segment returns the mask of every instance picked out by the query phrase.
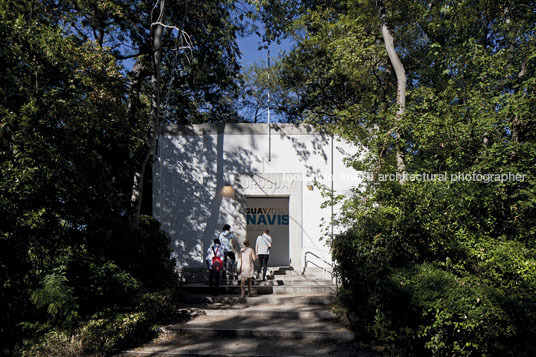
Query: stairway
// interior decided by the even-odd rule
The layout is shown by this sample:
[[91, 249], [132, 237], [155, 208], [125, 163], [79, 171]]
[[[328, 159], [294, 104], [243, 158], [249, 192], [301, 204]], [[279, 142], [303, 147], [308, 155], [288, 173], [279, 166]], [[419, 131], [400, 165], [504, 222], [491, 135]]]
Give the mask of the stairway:
[[160, 339], [142, 347], [124, 352], [122, 356], [137, 356], [141, 355], [160, 356], [316, 356], [325, 355], [348, 356], [367, 356], [375, 355], [357, 348], [351, 331], [342, 326], [330, 309], [330, 305], [335, 297], [336, 287], [331, 281], [322, 279], [322, 271], [311, 269], [302, 274], [289, 267], [276, 267], [270, 269], [267, 281], [256, 283], [253, 288], [253, 297], [240, 298], [240, 286], [238, 281], [232, 281], [220, 286], [217, 296], [213, 296], [202, 276], [190, 272], [183, 287], [184, 295], [182, 314], [184, 322], [163, 327], [163, 334]]

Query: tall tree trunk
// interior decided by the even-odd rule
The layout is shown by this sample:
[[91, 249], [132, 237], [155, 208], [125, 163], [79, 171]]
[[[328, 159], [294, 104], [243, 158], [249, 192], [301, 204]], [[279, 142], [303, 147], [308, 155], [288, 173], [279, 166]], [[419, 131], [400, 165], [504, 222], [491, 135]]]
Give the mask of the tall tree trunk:
[[[507, 68], [510, 67], [514, 59], [514, 55], [515, 47], [513, 42], [516, 35], [512, 28], [511, 23], [510, 11], [507, 5], [503, 11], [505, 23], [507, 27], [507, 33], [505, 36], [508, 42], [508, 46], [509, 54], [508, 56], [510, 63], [508, 63]], [[519, 114], [517, 112], [513, 117], [511, 126], [512, 140], [516, 143], [520, 143], [524, 141], [524, 124], [520, 118]], [[520, 70], [518, 73], [517, 77], [520, 81], [523, 78], [526, 72], [526, 62], [522, 62]], [[514, 150], [511, 155], [513, 159], [516, 155], [516, 153]], [[516, 92], [516, 89], [513, 89], [514, 93]], [[506, 77], [503, 82], [507, 81]]]
[[131, 121], [139, 109], [140, 105], [140, 95], [141, 87], [144, 77], [149, 74], [150, 70], [145, 64], [144, 57], [146, 56], [142, 55], [137, 58], [137, 59], [129, 75], [130, 79], [129, 94], [128, 100], [127, 115]]
[[[131, 205], [135, 218], [136, 227], [139, 223], [143, 189], [143, 182], [145, 170], [154, 151], [159, 133], [160, 129], [160, 73], [162, 54], [162, 40], [164, 29], [163, 25], [152, 23], [152, 56], [153, 72], [151, 78], [152, 95], [151, 102], [150, 125], [147, 132], [145, 140], [145, 151], [138, 170], [134, 175], [133, 186], [131, 200]], [[155, 22], [163, 23], [165, 20], [165, 0], [160, 0], [160, 6], [158, 20]]]
[[[382, 34], [388, 56], [393, 67], [397, 78], [397, 104], [396, 121], [400, 121], [405, 112], [406, 96], [406, 75], [404, 66], [396, 52], [394, 44], [394, 39], [387, 23], [386, 9], [383, 0], [377, 0], [377, 2], [380, 18]], [[406, 170], [403, 153], [399, 150], [397, 150], [396, 158], [397, 160], [397, 169], [399, 173], [404, 173]], [[395, 134], [398, 141], [401, 137], [398, 129], [396, 129]]]

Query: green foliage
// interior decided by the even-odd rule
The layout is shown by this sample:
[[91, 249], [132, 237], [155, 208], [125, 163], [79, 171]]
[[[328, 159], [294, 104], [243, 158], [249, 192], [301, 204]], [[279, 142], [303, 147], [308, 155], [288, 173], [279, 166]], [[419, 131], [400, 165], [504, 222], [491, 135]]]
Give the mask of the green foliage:
[[[317, 123], [330, 123], [330, 130], [365, 150], [348, 159], [351, 166], [372, 176], [341, 205], [344, 212], [335, 220], [345, 230], [332, 241], [333, 254], [342, 283], [339, 297], [359, 335], [390, 346], [396, 354], [417, 355], [534, 355], [536, 317], [533, 312], [535, 301], [535, 186], [536, 122], [532, 114], [536, 109], [535, 14], [533, 1], [504, 2], [482, 1], [384, 1], [386, 20], [392, 33], [396, 50], [405, 68], [407, 83], [407, 99], [404, 117], [396, 119], [397, 79], [384, 47], [377, 1], [354, 1], [279, 1], [274, 4], [258, 1], [265, 13], [274, 12], [274, 18], [266, 21], [270, 34], [293, 36], [298, 45], [280, 63], [276, 80], [283, 93], [294, 93], [281, 109], [289, 119]], [[384, 178], [397, 173], [396, 153], [403, 153], [406, 174], [443, 174], [444, 178], [399, 181]], [[472, 174], [523, 175], [524, 179], [492, 180], [475, 180]], [[470, 175], [470, 180], [461, 179], [458, 175]]]
[[53, 330], [43, 335], [38, 342], [33, 341], [31, 345], [23, 352], [23, 356], [69, 356], [94, 355], [111, 355], [129, 347], [134, 346], [155, 336], [159, 324], [171, 322], [176, 315], [177, 308], [176, 304], [177, 300], [173, 296], [169, 291], [162, 293], [146, 293], [140, 297], [137, 305], [131, 312], [117, 313], [105, 309], [94, 314], [89, 320], [84, 322], [75, 330], [68, 332]]
[[409, 309], [419, 314], [417, 321], [416, 335], [424, 344], [424, 349], [435, 355], [468, 355], [480, 352], [495, 354], [502, 353], [508, 353], [509, 349], [504, 347], [504, 343], [511, 337], [510, 317], [504, 309], [502, 297], [496, 289], [472, 277], [461, 278], [454, 274], [427, 264], [417, 266], [415, 272], [394, 277], [396, 281], [400, 280], [401, 289], [406, 291], [411, 298]]
[[81, 344], [77, 341], [75, 342], [70, 334], [64, 332], [60, 332], [53, 330], [45, 334], [41, 342], [34, 344], [21, 354], [23, 357], [45, 357], [50, 356], [73, 357], [78, 357], [84, 354]]
[[[176, 288], [173, 262], [170, 258], [169, 237], [161, 231], [158, 222], [148, 217], [143, 217], [137, 229], [128, 216], [133, 172], [145, 127], [139, 116], [127, 121], [128, 105], [126, 79], [114, 51], [92, 40], [67, 33], [60, 9], [68, 2], [59, 2], [57, 7], [42, 1], [27, 3], [4, 1], [0, 7], [0, 74], [3, 79], [0, 88], [0, 261], [0, 302], [4, 312], [0, 315], [1, 355], [19, 355], [25, 350], [31, 351], [34, 343], [52, 343], [51, 348], [72, 348], [72, 354], [77, 355], [78, 347], [67, 343], [87, 321], [111, 318], [109, 334], [130, 335], [129, 328], [151, 330], [151, 324], [140, 323], [143, 319], [127, 320], [122, 328], [118, 321], [129, 316], [160, 316], [144, 296], [163, 290], [169, 296]], [[113, 344], [128, 338], [118, 337]]]
[[[0, 176], [0, 301], [4, 313], [0, 314], [1, 355], [15, 354], [45, 336], [55, 354], [53, 345], [62, 347], [88, 320], [86, 335], [96, 336], [100, 327], [106, 329], [111, 341], [88, 343], [97, 354], [125, 340], [131, 328], [148, 328], [144, 321], [153, 321], [163, 313], [160, 305], [147, 297], [164, 290], [171, 297], [176, 290], [175, 263], [170, 257], [170, 240], [155, 220], [145, 216], [135, 223], [130, 220], [130, 203], [134, 174], [147, 147], [146, 134], [149, 127], [151, 56], [151, 23], [157, 18], [153, 1], [39, 1], [23, 2], [7, 0], [0, 3]], [[228, 1], [167, 1], [166, 24], [182, 28], [189, 37], [169, 28], [165, 31], [162, 73], [163, 119], [174, 122], [236, 120], [237, 116], [233, 101], [237, 94], [238, 65], [235, 38], [243, 27], [230, 17], [235, 3]], [[130, 73], [126, 73], [125, 59], [134, 59], [136, 64]], [[72, 355], [81, 349], [73, 345]]]
[[[417, 227], [421, 222], [410, 224], [402, 222], [401, 218], [412, 213], [390, 208], [380, 207], [369, 211], [358, 218], [355, 228], [337, 237], [333, 243], [334, 252], [342, 282], [342, 287], [339, 293], [340, 302], [348, 308], [354, 328], [364, 337], [391, 344], [399, 353], [445, 355], [467, 355], [476, 353], [526, 355], [534, 354], [531, 342], [535, 335], [534, 313], [536, 285], [535, 252], [519, 242], [495, 240], [484, 237], [477, 239], [461, 232], [446, 242], [428, 235], [424, 226]], [[419, 233], [418, 238], [413, 240], [408, 228]]]
[[174, 273], [175, 262], [171, 257], [171, 242], [169, 236], [165, 232], [160, 229], [160, 222], [149, 216], [141, 216], [138, 230], [131, 230], [129, 234], [124, 234], [124, 240], [120, 247], [116, 239], [114, 240], [115, 260], [122, 263], [144, 286], [151, 291], [172, 288], [176, 282], [176, 277]]
[[108, 311], [103, 318], [94, 318], [82, 327], [79, 338], [85, 354], [93, 354], [97, 353], [110, 354], [117, 351], [121, 347], [138, 339], [139, 342], [140, 333], [147, 333], [147, 329], [144, 325], [146, 321], [145, 313], [141, 312], [119, 314], [111, 317]]
[[533, 355], [534, 351], [530, 342], [536, 335], [536, 317], [532, 311], [536, 303], [536, 251], [531, 240], [524, 235], [525, 229], [503, 233], [505, 225], [518, 226], [519, 217], [516, 210], [497, 210], [506, 201], [500, 184], [470, 183], [460, 184], [436, 181], [427, 183], [409, 182], [402, 185], [394, 183], [377, 186], [375, 201], [360, 204], [357, 212], [353, 210], [347, 220], [353, 220], [354, 227], [344, 234], [337, 236], [333, 244], [334, 257], [338, 263], [339, 274], [342, 278], [341, 302], [350, 309], [356, 329], [363, 335], [393, 345], [400, 352], [411, 354], [457, 355], [480, 353], [493, 354]]
[[32, 292], [31, 297], [31, 301], [38, 310], [46, 307], [46, 311], [50, 321], [64, 327], [72, 327], [73, 321], [77, 316], [76, 312], [78, 307], [74, 296], [72, 287], [68, 286], [68, 281], [66, 276], [65, 267], [60, 266], [51, 273], [45, 276], [43, 280], [43, 287]]
[[[167, 84], [163, 89], [163, 120], [170, 122], [177, 122], [181, 124], [211, 122], [235, 122], [240, 120], [235, 105], [239, 92], [240, 67], [238, 63], [239, 50], [236, 41], [237, 37], [243, 30], [243, 25], [231, 16], [235, 9], [235, 2], [227, 0], [207, 0], [194, 2], [186, 1], [167, 1], [168, 10], [167, 23], [182, 27], [192, 41], [190, 48], [181, 53], [168, 50], [163, 59], [163, 81]], [[189, 45], [183, 41], [175, 41], [167, 35], [164, 46], [170, 48]]]
[[[155, 260], [150, 263], [127, 259], [121, 252], [117, 252], [114, 245], [102, 250], [104, 246], [99, 244], [98, 250], [92, 254], [82, 247], [70, 254], [64, 253], [60, 258], [65, 263], [44, 276], [40, 287], [32, 292], [30, 297], [33, 307], [22, 304], [32, 312], [18, 326], [25, 337], [24, 344], [17, 348], [30, 355], [48, 355], [52, 354], [65, 355], [80, 353], [89, 354], [110, 354], [130, 344], [138, 343], [154, 335], [156, 324], [169, 321], [175, 317], [178, 287], [178, 280], [174, 272], [174, 261], [170, 260], [169, 247], [169, 237], [159, 230], [159, 224], [150, 217], [142, 216], [142, 222], [138, 231], [131, 226], [128, 232], [139, 238], [134, 241], [130, 235], [118, 229], [114, 236], [118, 245], [135, 245], [148, 257], [134, 256], [130, 258], [141, 258]], [[103, 258], [114, 259], [119, 258], [117, 262]], [[144, 246], [141, 242], [151, 242]], [[13, 301], [11, 306], [19, 306]], [[156, 269], [148, 272], [143, 269]]]

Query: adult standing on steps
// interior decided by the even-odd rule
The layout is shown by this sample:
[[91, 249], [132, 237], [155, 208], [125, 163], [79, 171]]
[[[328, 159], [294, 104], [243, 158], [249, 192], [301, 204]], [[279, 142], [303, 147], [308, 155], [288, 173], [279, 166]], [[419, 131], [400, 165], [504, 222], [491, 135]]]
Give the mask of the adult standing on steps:
[[262, 269], [263, 271], [263, 276], [262, 280], [265, 281], [266, 279], [267, 268], [269, 256], [269, 251], [272, 245], [272, 239], [269, 233], [269, 229], [265, 229], [263, 234], [258, 236], [256, 242], [256, 254], [259, 259], [260, 266], [258, 272], [259, 278], [260, 280], [260, 275]]
[[248, 296], [252, 296], [252, 280], [254, 272], [254, 262], [256, 259], [255, 253], [251, 247], [250, 249], [250, 241], [245, 239], [244, 244], [245, 247], [241, 249], [239, 257], [239, 262], [238, 271], [240, 275], [241, 283], [241, 297], [244, 297], [245, 289], [245, 282], [247, 278], [248, 284]]
[[222, 280], [226, 280], [226, 272], [232, 270], [233, 265], [236, 258], [232, 248], [234, 241], [234, 234], [231, 230], [231, 226], [228, 224], [223, 225], [222, 233], [218, 237], [220, 241], [224, 251], [224, 261], [222, 275]]

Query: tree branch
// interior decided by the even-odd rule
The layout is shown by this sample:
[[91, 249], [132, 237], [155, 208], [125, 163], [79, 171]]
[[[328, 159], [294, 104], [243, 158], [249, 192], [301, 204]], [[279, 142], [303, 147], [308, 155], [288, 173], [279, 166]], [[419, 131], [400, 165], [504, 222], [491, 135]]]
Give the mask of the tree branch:
[[138, 53], [130, 55], [119, 55], [114, 57], [119, 60], [125, 60], [127, 59], [136, 58], [145, 54], [147, 53], [139, 52]]
[[[398, 121], [402, 118], [405, 112], [406, 98], [406, 75], [403, 63], [401, 61], [396, 51], [394, 44], [394, 39], [387, 23], [386, 9], [383, 0], [377, 0], [378, 7], [381, 25], [381, 29], [387, 53], [396, 75], [397, 79], [397, 110], [395, 119]], [[401, 173], [406, 170], [404, 160], [403, 153], [399, 150], [397, 150], [397, 170]], [[396, 139], [400, 141], [401, 136], [398, 130], [395, 129]]]

